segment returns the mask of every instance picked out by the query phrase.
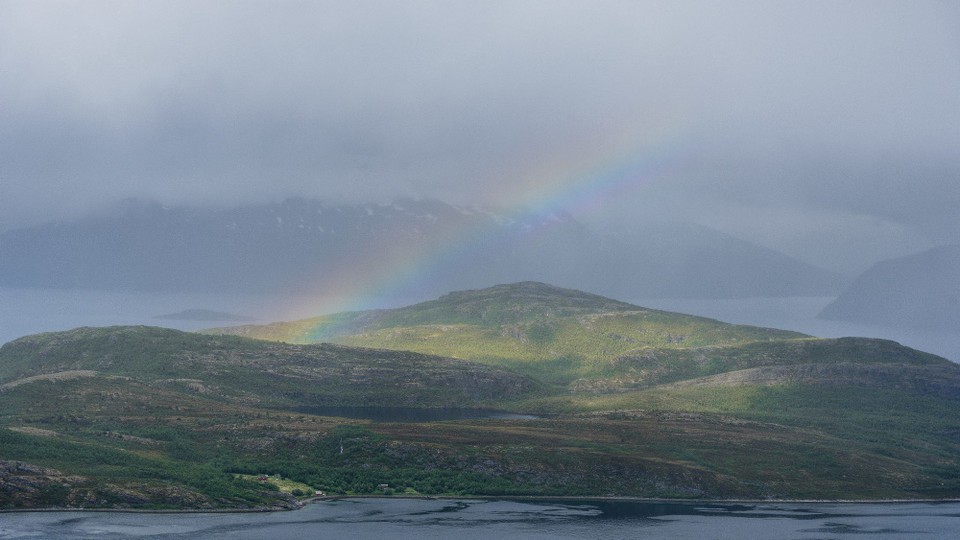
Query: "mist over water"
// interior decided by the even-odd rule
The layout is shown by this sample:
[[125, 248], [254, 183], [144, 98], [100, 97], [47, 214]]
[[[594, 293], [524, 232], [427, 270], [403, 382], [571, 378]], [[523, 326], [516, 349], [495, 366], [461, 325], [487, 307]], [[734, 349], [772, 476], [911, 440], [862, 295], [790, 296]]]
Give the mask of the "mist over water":
[[[1, 0], [0, 22], [0, 345], [23, 336], [87, 326], [150, 325], [187, 331], [303, 319], [340, 311], [396, 308], [430, 300], [444, 293], [532, 279], [652, 308], [825, 337], [856, 336], [889, 339], [960, 363], [960, 91], [960, 1], [761, 2], [753, 1], [507, 2], [192, 2], [184, 0], [44, 2]], [[558, 504], [552, 502], [344, 500], [281, 514], [181, 516], [76, 513], [0, 514], [0, 538], [317, 538], [321, 537], [480, 538], [954, 538], [960, 529], [958, 505], [777, 506]], [[956, 480], [956, 425], [924, 434], [923, 443], [855, 458], [895, 461]], [[42, 418], [30, 407], [6, 415], [11, 423]], [[828, 315], [871, 325], [816, 318], [838, 295]]]
[[710, 299], [657, 299], [635, 300], [631, 302], [646, 307], [703, 316], [727, 322], [797, 331], [818, 337], [867, 337], [893, 340], [910, 347], [942, 356], [956, 362], [960, 361], [960, 334], [956, 333], [918, 330], [821, 319], [816, 315], [835, 298], [831, 297], [791, 297], [787, 298]]
[[[66, 330], [82, 326], [141, 325], [159, 326], [189, 331], [215, 327], [257, 324], [311, 317], [324, 314], [310, 310], [299, 297], [246, 294], [118, 292], [64, 289], [0, 288], [0, 343], [35, 333]], [[627, 300], [639, 306], [708, 317], [727, 322], [797, 331], [820, 337], [858, 336], [891, 339], [911, 347], [943, 356], [954, 361], [960, 361], [960, 335], [943, 332], [928, 332], [816, 319], [817, 312], [832, 301], [833, 297], [792, 297], [786, 298], [712, 299], [633, 299]], [[255, 318], [252, 322], [163, 319], [156, 316], [176, 313], [191, 309], [202, 309]], [[364, 309], [376, 309], [401, 307], [431, 298], [381, 298], [370, 301]]]
[[[141, 325], [158, 326], [190, 331], [214, 327], [247, 324], [262, 324], [324, 315], [305, 306], [302, 297], [256, 294], [180, 293], [170, 292], [142, 292], [0, 287], [0, 343], [34, 333], [66, 330], [83, 326]], [[223, 320], [201, 320], [158, 318], [163, 315], [173, 314], [192, 309], [202, 309], [253, 318], [250, 322]], [[360, 306], [365, 309], [400, 307], [423, 299], [395, 298]]]
[[[524, 238], [510, 264], [539, 272], [538, 280], [610, 295], [718, 296], [697, 289], [706, 284], [739, 296], [833, 294], [832, 277], [853, 278], [876, 263], [955, 242], [960, 235], [957, 146], [960, 138], [960, 48], [956, 47], [960, 10], [953, 2], [826, 2], [818, 4], [731, 2], [516, 2], [473, 6], [445, 3], [304, 3], [242, 2], [211, 6], [194, 2], [81, 2], [51, 10], [41, 2], [0, 2], [0, 119], [0, 237], [0, 263], [9, 263], [6, 286], [168, 290], [303, 291], [268, 287], [324, 277], [326, 291], [389, 290], [398, 269], [432, 284], [451, 255], [497, 229], [463, 214], [423, 237], [437, 209], [373, 208], [397, 199], [499, 209], [494, 223], [520, 222], [526, 213], [567, 217], [568, 236]], [[193, 329], [205, 321], [153, 321], [152, 316], [189, 309], [210, 309], [271, 320], [307, 317], [298, 298], [0, 290], [0, 339], [87, 324], [151, 323]], [[815, 322], [811, 301], [654, 304], [731, 321], [795, 329], [821, 335], [856, 334], [889, 337], [958, 359], [957, 337]], [[647, 243], [612, 243], [615, 257], [571, 274], [584, 257], [571, 242], [578, 225], [643, 238]], [[466, 258], [449, 290], [530, 278], [529, 273], [483, 267]], [[399, 231], [396, 221], [405, 219], [416, 242], [400, 245], [390, 233], [374, 243], [373, 230]], [[687, 224], [683, 234], [650, 226], [662, 222]], [[659, 286], [616, 293], [616, 282]], [[504, 247], [480, 242], [481, 261]], [[395, 307], [416, 298], [350, 308]], [[580, 250], [601, 245], [584, 233]], [[395, 258], [362, 258], [363, 248]], [[584, 273], [600, 281], [561, 280]], [[183, 208], [207, 207], [208, 217]], [[204, 237], [202, 222], [219, 233]], [[384, 209], [381, 221], [363, 218]], [[357, 219], [329, 218], [343, 211]], [[304, 201], [329, 201], [317, 209]]]

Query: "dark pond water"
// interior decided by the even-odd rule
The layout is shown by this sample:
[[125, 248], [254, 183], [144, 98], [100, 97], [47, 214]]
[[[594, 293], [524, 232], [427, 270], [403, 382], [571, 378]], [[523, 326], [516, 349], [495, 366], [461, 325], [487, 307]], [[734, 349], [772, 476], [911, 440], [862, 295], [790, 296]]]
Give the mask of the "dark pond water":
[[294, 408], [293, 411], [308, 414], [371, 420], [378, 422], [431, 422], [449, 420], [501, 418], [506, 419], [536, 419], [537, 416], [518, 414], [490, 409], [468, 408], [420, 408], [398, 407], [367, 407], [303, 406]]
[[620, 501], [549, 501], [370, 499], [348, 499], [314, 503], [299, 511], [257, 514], [158, 514], [95, 512], [0, 513], [0, 538], [96, 539], [146, 538], [164, 540], [196, 538], [211, 539], [236, 539], [377, 538], [412, 539], [453, 538], [460, 540], [495, 538], [542, 539], [569, 538], [611, 539], [615, 538], [777, 540], [875, 539], [956, 539], [960, 533], [960, 503], [836, 504], [817, 503], [745, 504], [659, 503]]

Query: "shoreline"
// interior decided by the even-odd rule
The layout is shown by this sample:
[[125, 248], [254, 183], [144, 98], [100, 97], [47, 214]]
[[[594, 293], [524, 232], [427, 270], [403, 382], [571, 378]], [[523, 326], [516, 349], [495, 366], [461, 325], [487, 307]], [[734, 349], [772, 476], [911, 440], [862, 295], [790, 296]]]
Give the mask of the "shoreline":
[[771, 504], [781, 505], [792, 504], [811, 504], [824, 505], [837, 504], [874, 505], [919, 504], [952, 504], [960, 503], [960, 498], [942, 499], [683, 499], [651, 498], [624, 496], [537, 496], [533, 495], [503, 496], [486, 496], [412, 495], [394, 496], [372, 495], [339, 495], [333, 496], [314, 497], [300, 501], [301, 505], [296, 508], [214, 509], [144, 509], [122, 508], [58, 508], [0, 509], [0, 514], [19, 513], [80, 512], [107, 513], [178, 514], [251, 514], [281, 512], [295, 512], [303, 509], [309, 504], [338, 501], [350, 499], [408, 500], [471, 501], [566, 502], [600, 503], [607, 502], [626, 502], [652, 504], [702, 505]]
[[340, 495], [308, 499], [307, 502], [320, 502], [347, 499], [400, 499], [423, 500], [464, 500], [539, 501], [628, 502], [659, 504], [826, 504], [896, 504], [919, 503], [931, 504], [946, 503], [960, 503], [960, 498], [940, 499], [680, 499], [625, 496], [551, 496], [547, 495], [489, 496], [406, 495], [396, 496], [368, 495]]

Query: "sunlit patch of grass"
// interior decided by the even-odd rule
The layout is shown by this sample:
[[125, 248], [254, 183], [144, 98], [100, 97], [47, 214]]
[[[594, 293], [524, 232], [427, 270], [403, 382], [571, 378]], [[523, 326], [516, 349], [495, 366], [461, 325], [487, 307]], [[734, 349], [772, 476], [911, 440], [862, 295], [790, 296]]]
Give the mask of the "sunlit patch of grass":
[[298, 497], [311, 497], [315, 495], [316, 490], [309, 485], [276, 475], [268, 475], [236, 474], [233, 476], [250, 481], [259, 482], [275, 487], [278, 491], [291, 494]]

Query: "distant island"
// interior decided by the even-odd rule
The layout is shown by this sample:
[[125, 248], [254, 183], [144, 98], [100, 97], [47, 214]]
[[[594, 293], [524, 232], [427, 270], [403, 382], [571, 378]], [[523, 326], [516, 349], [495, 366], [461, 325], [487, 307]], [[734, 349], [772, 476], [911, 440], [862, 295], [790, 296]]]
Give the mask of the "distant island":
[[157, 315], [153, 317], [154, 319], [173, 320], [202, 321], [220, 321], [249, 322], [256, 321], [256, 318], [240, 315], [204, 309], [188, 309], [186, 310], [169, 314]]

